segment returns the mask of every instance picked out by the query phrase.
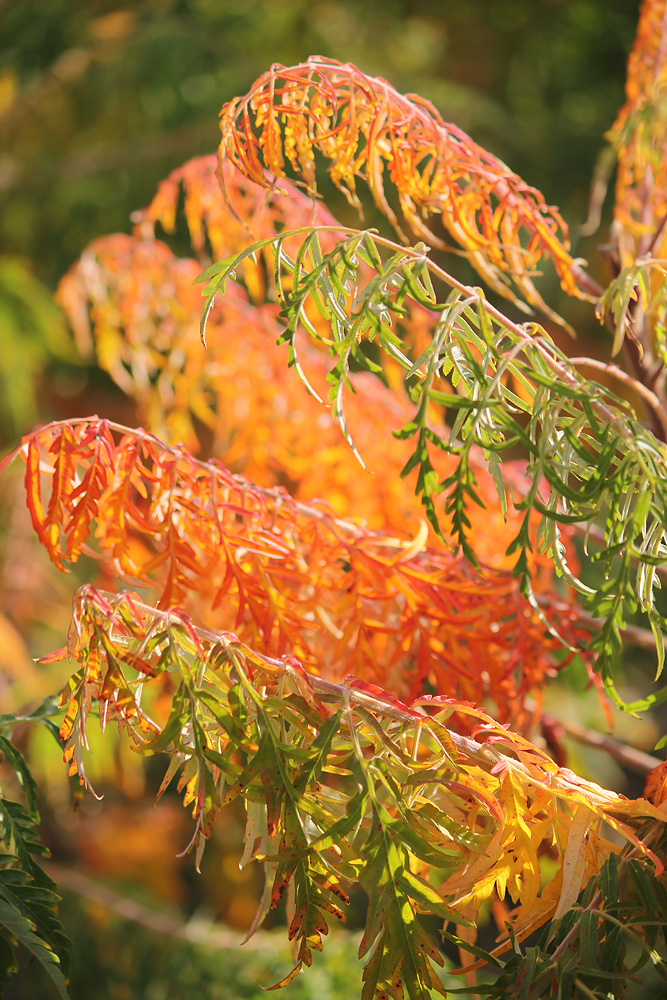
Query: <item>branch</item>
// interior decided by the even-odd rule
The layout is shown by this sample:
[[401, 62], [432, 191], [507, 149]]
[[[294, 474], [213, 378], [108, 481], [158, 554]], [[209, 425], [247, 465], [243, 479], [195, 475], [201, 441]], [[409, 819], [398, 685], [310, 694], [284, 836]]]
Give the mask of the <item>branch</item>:
[[[285, 659], [280, 659], [252, 650], [252, 660], [261, 661], [272, 674], [278, 671], [292, 676], [298, 680], [305, 680], [312, 689], [325, 696], [325, 700], [334, 702], [344, 708], [354, 705], [380, 714], [395, 721], [414, 723], [419, 716], [430, 717], [421, 707], [409, 708], [396, 701], [369, 694], [365, 691], [356, 689], [345, 683], [336, 683], [301, 669], [297, 670]], [[501, 752], [489, 744], [480, 744], [469, 738], [448, 730], [457, 750], [475, 761], [488, 771], [500, 763], [510, 764], [524, 775], [530, 777], [529, 769], [515, 759]], [[132, 597], [132, 606], [141, 612], [170, 624], [172, 620], [181, 621], [179, 612], [161, 610]], [[202, 639], [218, 644], [222, 641], [226, 644], [221, 634], [197, 625], [191, 625], [192, 630]], [[117, 595], [98, 591], [102, 596], [110, 599]], [[434, 705], [439, 706], [443, 703], [434, 698]], [[238, 642], [233, 644], [243, 649], [243, 644]]]
[[[648, 629], [632, 625], [627, 625], [619, 631], [624, 640], [635, 647], [651, 651], [655, 650], [655, 638], [652, 632]], [[535, 600], [539, 607], [548, 610], [556, 610], [566, 614], [572, 614], [572, 607], [554, 597], [554, 594], [534, 594]], [[593, 631], [598, 630], [603, 624], [602, 619], [597, 618], [578, 606], [576, 612], [577, 623]], [[595, 538], [604, 544], [602, 533], [599, 529], [591, 529], [588, 533], [591, 537], [596, 532]], [[656, 570], [660, 577], [667, 580], [667, 566]], [[577, 534], [582, 536], [586, 533], [583, 527], [575, 525], [574, 529]]]
[[[315, 691], [319, 692], [327, 702], [333, 701], [343, 708], [355, 705], [394, 720], [413, 724], [422, 716], [426, 719], [433, 719], [418, 703], [411, 707], [405, 706], [388, 694], [386, 698], [353, 687], [346, 683], [336, 683], [305, 671], [298, 662], [296, 667], [291, 664], [292, 656], [279, 659], [252, 650], [251, 659], [256, 665], [263, 664], [271, 674], [280, 673], [290, 675], [297, 681], [305, 682]], [[448, 735], [460, 755], [473, 761], [486, 772], [495, 772], [509, 768], [534, 783], [536, 778], [527, 765], [499, 749], [497, 744], [489, 742], [481, 744], [448, 728]], [[221, 634], [188, 622], [188, 629], [204, 640], [245, 651], [245, 646], [229, 633]], [[142, 613], [162, 620], [168, 625], [173, 621], [182, 622], [182, 615], [177, 611], [161, 610], [132, 597], [132, 606]], [[645, 754], [625, 748], [627, 766], [644, 773], [662, 762]], [[589, 745], [599, 746], [619, 759], [624, 753], [622, 746], [610, 737], [600, 736], [597, 743], [593, 742], [596, 734], [590, 733]], [[551, 788], [566, 789], [569, 785], [569, 778], [556, 773], [551, 776]], [[604, 803], [604, 796], [597, 796], [592, 788], [588, 792], [591, 802]], [[433, 698], [431, 703], [438, 708], [446, 707], [448, 699]], [[103, 598], [112, 599], [118, 595], [97, 591]], [[546, 760], [553, 763], [549, 755], [541, 751]]]
[[541, 720], [545, 726], [556, 729], [560, 728], [570, 737], [577, 742], [587, 746], [602, 750], [628, 769], [636, 773], [644, 775], [662, 764], [662, 760], [621, 742], [609, 735], [602, 734], [588, 728], [576, 722], [558, 718], [548, 713], [544, 713]]
[[[201, 323], [202, 341], [205, 345], [205, 334], [208, 312], [216, 295], [223, 292], [226, 279], [234, 275], [237, 267], [246, 259], [265, 247], [281, 245], [290, 237], [325, 232], [336, 232], [346, 236], [362, 238], [366, 235], [372, 237], [373, 243], [422, 265], [446, 285], [466, 298], [476, 302], [482, 302], [486, 314], [502, 328], [516, 337], [520, 344], [535, 350], [547, 364], [552, 373], [568, 387], [579, 392], [585, 389], [586, 383], [554, 356], [551, 341], [536, 335], [523, 324], [512, 321], [499, 309], [487, 300], [481, 288], [468, 285], [453, 276], [429, 257], [425, 245], [414, 247], [400, 244], [378, 234], [374, 230], [360, 231], [351, 227], [337, 226], [305, 226], [255, 243], [233, 258], [215, 265], [203, 272], [198, 282], [209, 282], [203, 292], [206, 303]], [[633, 436], [621, 415], [596, 398], [590, 400], [593, 410], [600, 419], [614, 428], [619, 437], [626, 442], [633, 441]], [[418, 368], [411, 373], [423, 377]]]
[[641, 396], [656, 416], [662, 431], [663, 440], [667, 440], [667, 415], [664, 408], [659, 399], [648, 387], [638, 380], [632, 377], [616, 366], [610, 363], [606, 363], [592, 358], [582, 357], [569, 358], [570, 364], [591, 368], [604, 373], [620, 381]]
[[[211, 921], [194, 918], [186, 920], [153, 909], [138, 901], [127, 897], [76, 870], [49, 861], [43, 864], [44, 869], [58, 886], [107, 910], [124, 920], [138, 924], [153, 932], [214, 949], [234, 950], [243, 942], [240, 934], [218, 927]], [[275, 935], [261, 930], [243, 944], [253, 950], [262, 950], [275, 945]]]

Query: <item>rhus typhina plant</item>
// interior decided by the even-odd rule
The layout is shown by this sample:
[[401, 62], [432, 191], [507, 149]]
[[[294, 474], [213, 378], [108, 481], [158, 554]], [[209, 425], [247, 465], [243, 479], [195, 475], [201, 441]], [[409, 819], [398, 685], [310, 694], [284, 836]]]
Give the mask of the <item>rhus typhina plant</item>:
[[[25, 462], [25, 498], [37, 536], [60, 571], [87, 555], [98, 559], [101, 575], [75, 592], [68, 643], [42, 662], [70, 658], [75, 669], [64, 691], [27, 717], [58, 729], [69, 773], [87, 788], [88, 727], [115, 725], [140, 754], [169, 758], [160, 794], [174, 781], [193, 820], [191, 847], [198, 861], [221, 810], [242, 799], [247, 817], [241, 864], [262, 863], [267, 880], [252, 931], [285, 894], [294, 967], [281, 986], [312, 962], [333, 920], [344, 920], [351, 887], [367, 892], [362, 997], [422, 997], [455, 989], [496, 997], [628, 997], [647, 969], [667, 979], [667, 772], [656, 758], [642, 798], [630, 799], [577, 775], [549, 754], [560, 750], [541, 709], [544, 686], [575, 656], [607, 703], [639, 714], [662, 702], [665, 616], [658, 589], [667, 569], [665, 260], [667, 11], [665, 1], [645, 0], [629, 66], [626, 102], [610, 134], [618, 160], [609, 286], [600, 288], [570, 251], [566, 223], [544, 197], [423, 101], [353, 67], [320, 58], [270, 70], [222, 110], [219, 156], [195, 159], [163, 181], [150, 207], [136, 214], [134, 233], [97, 239], [63, 280], [59, 293], [81, 351], [91, 353], [136, 404], [144, 427], [131, 429], [99, 416], [57, 422], [30, 433], [2, 465]], [[36, 954], [65, 996], [64, 947], [52, 888], [34, 862], [36, 802], [27, 765], [5, 738], [2, 750], [24, 785], [26, 807], [3, 799], [2, 956], [8, 970], [18, 939]], [[540, 321], [567, 327], [538, 288], [541, 267], [552, 266], [564, 293], [586, 301], [609, 333], [609, 362], [559, 349]], [[388, 230], [343, 228], [318, 199], [323, 167], [355, 208], [366, 188]], [[624, 644], [653, 649], [657, 685], [628, 705], [617, 672]], [[180, 258], [154, 232], [173, 233], [181, 196], [194, 257]], [[451, 275], [442, 263], [449, 249], [467, 258], [494, 296]], [[476, 926], [489, 910], [499, 926], [496, 947], [481, 947]], [[460, 968], [441, 971], [454, 945]]]

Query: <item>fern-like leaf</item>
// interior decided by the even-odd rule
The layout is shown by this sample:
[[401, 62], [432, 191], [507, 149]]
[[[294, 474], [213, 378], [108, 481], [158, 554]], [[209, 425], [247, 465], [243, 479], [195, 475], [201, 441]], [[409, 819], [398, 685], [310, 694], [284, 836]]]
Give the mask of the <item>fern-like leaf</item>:
[[[14, 801], [0, 794], [0, 844], [2, 848], [0, 859], [0, 987], [6, 986], [12, 973], [17, 971], [17, 948], [19, 944], [40, 964], [62, 1000], [68, 1000], [67, 978], [69, 970], [69, 944], [58, 916], [58, 897], [55, 884], [33, 858], [49, 855], [38, 835], [39, 814], [37, 808], [37, 788], [24, 757], [5, 735], [0, 734], [0, 753], [15, 775], [25, 795], [25, 804]], [[4, 728], [15, 720], [7, 718], [0, 725]]]
[[[260, 640], [268, 653], [296, 655], [312, 670], [328, 664], [327, 675], [336, 680], [353, 673], [405, 697], [415, 697], [430, 683], [440, 692], [481, 702], [491, 693], [501, 718], [521, 723], [528, 693], [537, 691], [557, 666], [562, 640], [546, 631], [542, 618], [519, 593], [519, 586], [509, 572], [478, 571], [445, 549], [426, 547], [426, 538], [392, 537], [334, 517], [319, 503], [295, 503], [283, 491], [263, 490], [229, 473], [221, 464], [196, 461], [183, 449], [165, 447], [157, 438], [94, 419], [47, 427], [31, 435], [17, 452], [38, 457], [38, 465], [27, 467], [27, 487], [38, 497], [49, 472], [53, 492], [57, 489], [62, 517], [58, 532], [39, 535], [57, 565], [77, 560], [80, 547], [67, 549], [62, 541], [83, 528], [84, 482], [92, 492], [85, 522], [113, 574], [131, 585], [137, 580], [159, 589], [161, 607], [181, 605], [217, 629], [233, 629], [245, 640]], [[577, 624], [574, 611], [565, 605], [553, 615], [554, 631], [562, 632], [573, 646], [584, 647], [588, 627]], [[104, 456], [106, 487], [102, 495], [87, 474], [100, 460]], [[87, 636], [86, 641], [101, 655], [101, 638]], [[113, 685], [122, 688], [120, 672]]]
[[509, 297], [512, 283], [527, 300], [549, 313], [531, 277], [542, 257], [553, 259], [564, 289], [570, 294], [586, 294], [592, 285], [570, 254], [566, 226], [557, 211], [547, 205], [541, 193], [527, 184], [455, 126], [445, 123], [432, 105], [415, 95], [402, 96], [384, 80], [367, 76], [350, 64], [314, 57], [294, 67], [275, 66], [256, 81], [247, 95], [227, 103], [221, 113], [221, 157], [230, 159], [248, 178], [267, 188], [275, 183], [264, 174], [264, 167], [275, 177], [284, 178], [286, 160], [314, 197], [317, 191], [314, 168], [314, 152], [319, 152], [331, 161], [330, 176], [356, 207], [359, 203], [354, 181], [363, 177], [381, 211], [397, 229], [399, 223], [385, 192], [385, 175], [392, 181], [408, 225], [432, 246], [443, 245], [423, 220], [434, 214], [492, 288]]

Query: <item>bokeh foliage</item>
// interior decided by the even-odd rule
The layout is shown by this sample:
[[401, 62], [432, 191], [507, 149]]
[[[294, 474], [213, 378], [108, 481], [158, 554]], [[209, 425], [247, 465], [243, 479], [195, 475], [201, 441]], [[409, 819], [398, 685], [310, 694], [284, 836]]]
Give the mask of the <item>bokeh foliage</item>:
[[356, 63], [366, 73], [386, 76], [398, 90], [417, 92], [542, 191], [575, 223], [585, 217], [592, 167], [623, 98], [624, 67], [635, 29], [637, 4], [628, 0], [493, 0], [402, 0], [250, 1], [241, 5], [224, 0], [142, 0], [135, 3], [41, 0], [25, 3], [9, 0], [2, 7], [3, 41], [0, 51], [0, 94], [5, 151], [0, 159], [0, 192], [6, 197], [0, 222], [0, 241], [7, 249], [36, 261], [40, 277], [54, 283], [94, 235], [125, 229], [131, 212], [150, 199], [156, 180], [190, 156], [214, 151], [218, 138], [216, 117], [225, 99], [244, 90], [271, 62], [296, 63], [313, 53]]
[[[6, 197], [0, 218], [0, 238], [5, 249], [33, 260], [35, 273], [50, 288], [94, 235], [127, 228], [130, 212], [151, 200], [156, 180], [192, 154], [211, 152], [218, 140], [216, 117], [224, 98], [244, 90], [273, 60], [293, 64], [313, 52], [357, 63], [365, 72], [386, 75], [398, 89], [417, 91], [543, 191], [574, 225], [585, 217], [591, 171], [621, 100], [625, 60], [634, 32], [637, 3], [538, 0], [456, 3], [344, 2], [275, 4], [269, 0], [237, 4], [207, 0], [185, 2], [89, 3], [47, 2], [24, 4], [16, 0], [0, 7], [4, 38], [0, 59], [0, 124], [9, 139], [0, 158], [0, 192]], [[41, 357], [30, 377], [39, 381], [39, 364], [61, 374], [54, 396], [32, 391], [46, 418], [58, 410], [58, 386], [72, 385], [68, 365], [45, 331], [46, 354], [52, 353], [51, 369]], [[27, 408], [23, 396], [6, 417], [10, 437], [34, 422], [37, 410]], [[154, 982], [135, 987], [156, 992], [166, 977], [155, 968]], [[586, 245], [575, 242], [575, 253], [587, 253]]]

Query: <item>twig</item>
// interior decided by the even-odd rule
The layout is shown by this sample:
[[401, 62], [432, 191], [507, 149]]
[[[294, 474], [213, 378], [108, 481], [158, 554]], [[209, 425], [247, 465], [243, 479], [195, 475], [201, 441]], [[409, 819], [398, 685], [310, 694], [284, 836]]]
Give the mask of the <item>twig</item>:
[[[648, 629], [632, 625], [627, 625], [620, 630], [621, 637], [635, 647], [654, 652], [656, 644], [654, 634]], [[572, 607], [564, 602], [560, 601], [551, 594], [534, 594], [536, 602], [541, 608], [567, 614], [572, 614]], [[601, 628], [603, 624], [603, 620], [595, 617], [583, 609], [578, 607], [576, 611], [576, 623], [593, 630]], [[663, 578], [667, 579], [667, 567], [662, 567]], [[599, 540], [604, 543], [603, 535]], [[660, 576], [660, 571], [656, 570]]]
[[[155, 910], [104, 885], [78, 871], [47, 861], [41, 865], [57, 885], [108, 910], [123, 919], [140, 925], [154, 932], [214, 949], [237, 949], [242, 942], [242, 934], [218, 927], [214, 922], [194, 918], [186, 920]], [[274, 936], [267, 932], [258, 931], [245, 946], [260, 951], [276, 943]]]
[[[581, 916], [557, 947], [551, 956], [551, 964], [556, 963], [562, 954], [566, 951], [569, 946], [580, 934], [580, 930]], [[595, 909], [602, 900], [602, 895], [599, 890], [595, 895], [586, 909]], [[582, 908], [582, 914], [585, 912]]]
[[587, 746], [602, 750], [628, 769], [639, 774], [645, 775], [654, 768], [662, 764], [662, 760], [621, 742], [609, 735], [601, 734], [578, 723], [564, 719], [560, 719], [545, 712], [542, 716], [542, 722], [549, 727], [560, 728], [575, 741]]
[[[391, 698], [373, 695], [345, 683], [336, 683], [306, 672], [297, 662], [293, 667], [288, 660], [292, 658], [279, 659], [251, 650], [251, 658], [254, 665], [261, 661], [271, 673], [279, 672], [293, 676], [297, 682], [305, 682], [314, 690], [344, 706], [356, 705], [397, 721], [414, 723], [420, 719], [437, 721], [419, 706], [411, 708]], [[447, 727], [446, 732], [458, 754], [473, 761], [486, 771], [508, 767], [533, 783], [537, 783], [527, 764], [500, 749], [499, 741], [480, 743]], [[204, 640], [221, 644], [231, 651], [236, 650], [243, 655], [246, 647], [231, 633], [218, 633], [190, 623], [190, 630]], [[180, 611], [167, 611], [151, 606], [132, 596], [131, 604], [134, 609], [151, 617], [163, 620], [168, 626], [173, 621], [184, 620]], [[550, 776], [549, 788], [553, 791], [567, 791], [569, 779], [558, 772]], [[587, 793], [593, 807], [609, 803], [589, 786]], [[94, 590], [89, 584], [81, 588], [97, 594], [105, 600], [118, 600], [119, 595]], [[447, 702], [432, 699], [432, 707], [447, 707]], [[554, 763], [545, 751], [541, 751], [546, 761]]]
[[572, 365], [591, 368], [600, 371], [625, 384], [643, 398], [657, 418], [663, 431], [664, 439], [667, 440], [667, 415], [658, 397], [640, 381], [634, 378], [615, 365], [586, 357], [574, 357], [568, 359]]

